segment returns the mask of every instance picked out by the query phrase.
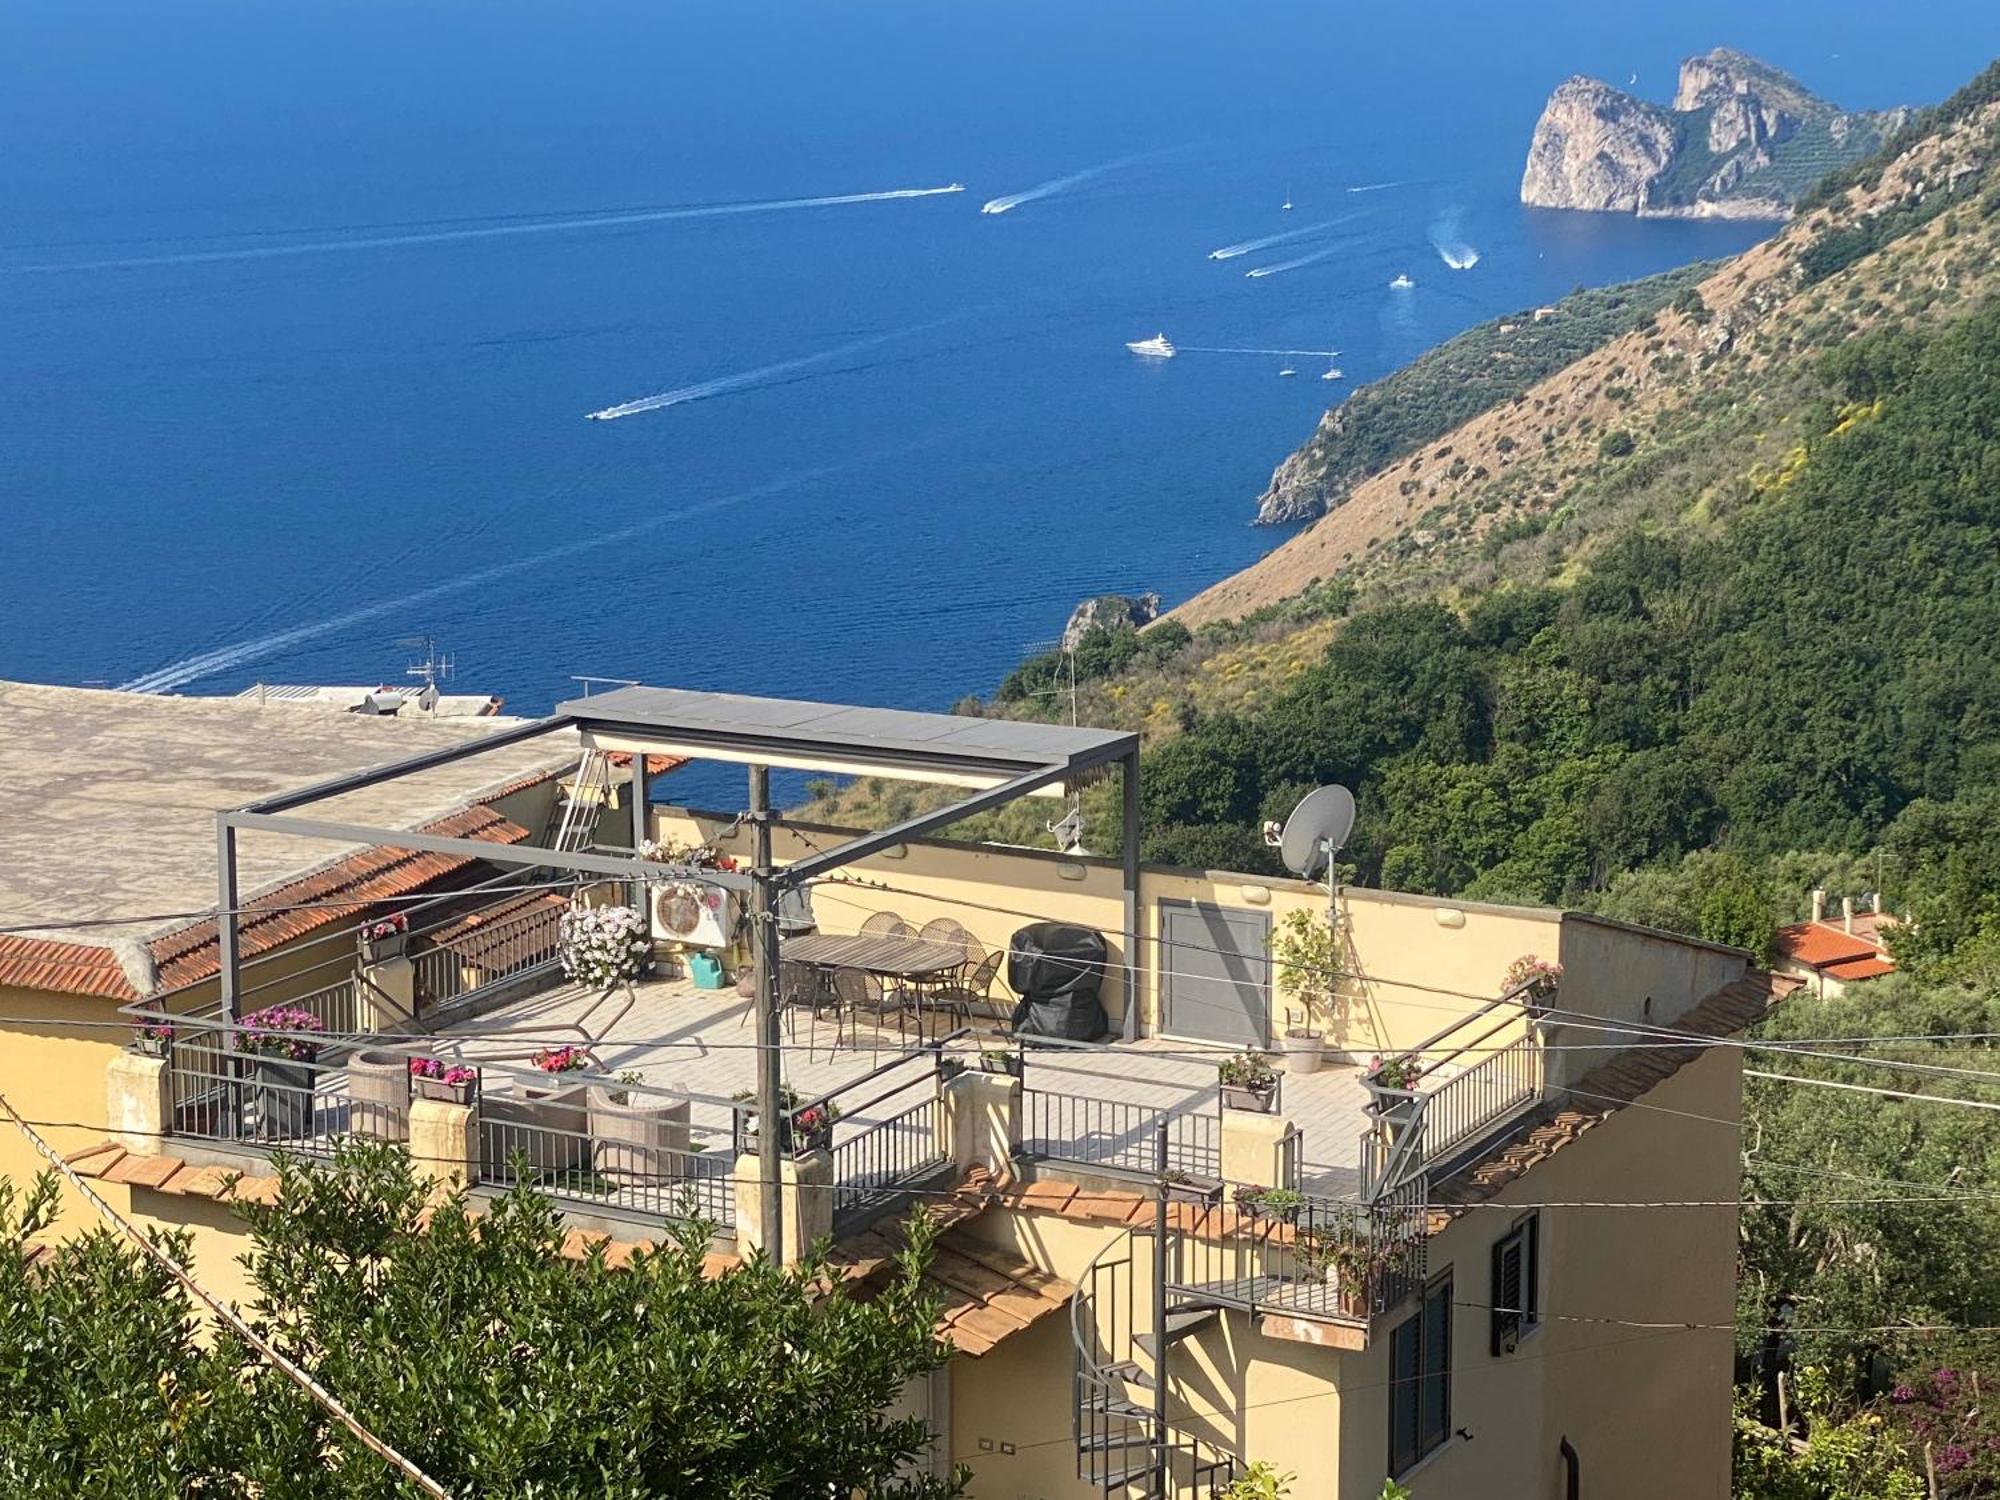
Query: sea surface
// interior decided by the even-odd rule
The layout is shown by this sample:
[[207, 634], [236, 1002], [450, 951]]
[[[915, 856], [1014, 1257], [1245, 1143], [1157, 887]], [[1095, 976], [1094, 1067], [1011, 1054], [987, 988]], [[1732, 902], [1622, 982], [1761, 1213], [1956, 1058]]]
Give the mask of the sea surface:
[[[1938, 99], [2000, 49], [2000, 8], [1986, 3], [1606, 6], [1599, 0], [1539, 0], [1534, 6], [883, 0], [854, 4], [502, 0], [13, 0], [0, 14], [0, 676], [208, 694], [265, 682], [396, 680], [420, 635], [456, 658], [458, 690], [496, 693], [531, 713], [574, 693], [573, 674], [934, 708], [990, 686], [1090, 593], [1154, 589], [1177, 601], [1283, 540], [1246, 524], [1267, 475], [1337, 396], [1482, 318], [1749, 244], [1770, 228], [1525, 211], [1514, 199], [1529, 133], [1548, 89], [1580, 70], [1668, 98], [1678, 57], [1724, 41], [1765, 56], [1851, 107]], [[1165, 364], [1134, 358], [1124, 344], [1163, 331], [1187, 353]]]

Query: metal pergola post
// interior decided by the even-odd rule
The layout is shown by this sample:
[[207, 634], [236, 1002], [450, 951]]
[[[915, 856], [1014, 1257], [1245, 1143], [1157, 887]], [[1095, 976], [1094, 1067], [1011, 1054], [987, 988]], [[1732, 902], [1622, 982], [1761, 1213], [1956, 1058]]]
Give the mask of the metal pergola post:
[[[649, 837], [648, 808], [649, 781], [645, 753], [635, 753], [632, 758], [630, 789], [631, 805], [629, 810], [631, 846], [636, 856], [642, 851]], [[648, 915], [646, 885], [642, 879], [632, 883], [630, 903], [644, 915]]]
[[778, 1002], [779, 966], [780, 962], [768, 766], [752, 765], [749, 769], [748, 817], [752, 827], [752, 946], [755, 987], [759, 1132], [760, 1229], [766, 1254], [782, 1260], [781, 1137], [789, 1133], [781, 1124], [781, 1063]]
[[217, 896], [218, 975], [220, 1008], [224, 1021], [233, 1025], [239, 1019], [240, 959], [238, 936], [238, 890], [236, 856], [236, 831], [228, 812], [217, 813], [218, 880]]
[[1136, 749], [1122, 762], [1122, 856], [1125, 1000], [1125, 1013], [1120, 1031], [1124, 1040], [1130, 1041], [1138, 1037], [1141, 969], [1139, 934], [1140, 847], [1139, 757]]

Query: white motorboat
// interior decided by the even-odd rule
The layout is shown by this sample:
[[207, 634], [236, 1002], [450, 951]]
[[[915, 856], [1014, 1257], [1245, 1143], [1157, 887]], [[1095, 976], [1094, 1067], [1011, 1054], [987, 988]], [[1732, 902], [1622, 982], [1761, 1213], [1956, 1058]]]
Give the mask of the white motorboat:
[[1176, 349], [1162, 332], [1149, 339], [1127, 342], [1126, 346], [1132, 353], [1149, 358], [1167, 359], [1175, 356]]
[[1344, 379], [1344, 372], [1336, 366], [1331, 366], [1319, 377], [1324, 381], [1332, 381]]
[[1297, 373], [1295, 369], [1289, 366], [1281, 369], [1278, 373], [1282, 377], [1294, 377]]
[[1399, 273], [1388, 285], [1393, 289], [1409, 289], [1414, 287], [1416, 283], [1407, 273]]

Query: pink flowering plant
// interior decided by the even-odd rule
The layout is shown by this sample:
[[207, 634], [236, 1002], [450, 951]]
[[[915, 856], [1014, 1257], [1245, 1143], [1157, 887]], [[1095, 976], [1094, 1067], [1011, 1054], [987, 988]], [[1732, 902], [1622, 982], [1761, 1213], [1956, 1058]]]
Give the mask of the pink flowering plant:
[[1994, 1414], [1991, 1383], [1983, 1385], [1979, 1371], [1942, 1364], [1931, 1371], [1905, 1375], [1876, 1408], [1917, 1463], [1928, 1448], [1936, 1473], [1938, 1495], [1950, 1497], [2000, 1495], [2000, 1415]]
[[1506, 970], [1502, 982], [1502, 995], [1509, 994], [1532, 985], [1539, 992], [1551, 992], [1560, 984], [1564, 968], [1559, 962], [1543, 959], [1533, 954], [1525, 954], [1513, 961]]
[[370, 940], [379, 941], [407, 933], [409, 929], [409, 919], [405, 913], [397, 912], [386, 917], [364, 924], [362, 928], [363, 935]]
[[158, 1020], [143, 1021], [134, 1027], [134, 1039], [140, 1051], [155, 1055], [164, 1055], [175, 1039], [175, 1027], [171, 1022]]
[[591, 1058], [583, 1048], [571, 1045], [542, 1049], [533, 1054], [531, 1061], [534, 1067], [546, 1073], [559, 1074], [584, 1070], [591, 1066]]
[[479, 1076], [476, 1068], [462, 1064], [446, 1064], [441, 1058], [417, 1057], [409, 1060], [409, 1073], [413, 1079], [428, 1079], [453, 1087], [469, 1084]]
[[242, 1017], [239, 1049], [249, 1054], [309, 1062], [316, 1058], [320, 1046], [308, 1035], [325, 1031], [324, 1022], [312, 1012], [294, 1006], [272, 1005]]
[[605, 988], [630, 981], [646, 971], [652, 963], [652, 943], [644, 914], [629, 905], [596, 906], [573, 906], [562, 916], [558, 936], [564, 972], [577, 983], [592, 988]]

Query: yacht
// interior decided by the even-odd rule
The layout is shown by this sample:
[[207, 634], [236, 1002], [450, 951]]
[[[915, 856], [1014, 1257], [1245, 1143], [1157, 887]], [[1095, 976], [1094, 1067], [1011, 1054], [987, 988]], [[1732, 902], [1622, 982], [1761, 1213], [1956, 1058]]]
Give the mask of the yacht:
[[1125, 345], [1132, 353], [1146, 357], [1163, 359], [1172, 358], [1176, 352], [1175, 348], [1162, 332], [1152, 338], [1138, 341], [1130, 341]]
[[1336, 366], [1331, 366], [1319, 377], [1324, 381], [1334, 381], [1344, 378], [1343, 371]]
[[1288, 187], [1285, 199], [1281, 206], [1281, 211], [1291, 212], [1293, 208], [1293, 204]]
[[1283, 368], [1278, 372], [1281, 377], [1294, 377], [1297, 373], [1294, 368], [1288, 366]]
[[1414, 280], [1406, 273], [1400, 273], [1388, 284], [1392, 289], [1409, 289], [1415, 286]]

